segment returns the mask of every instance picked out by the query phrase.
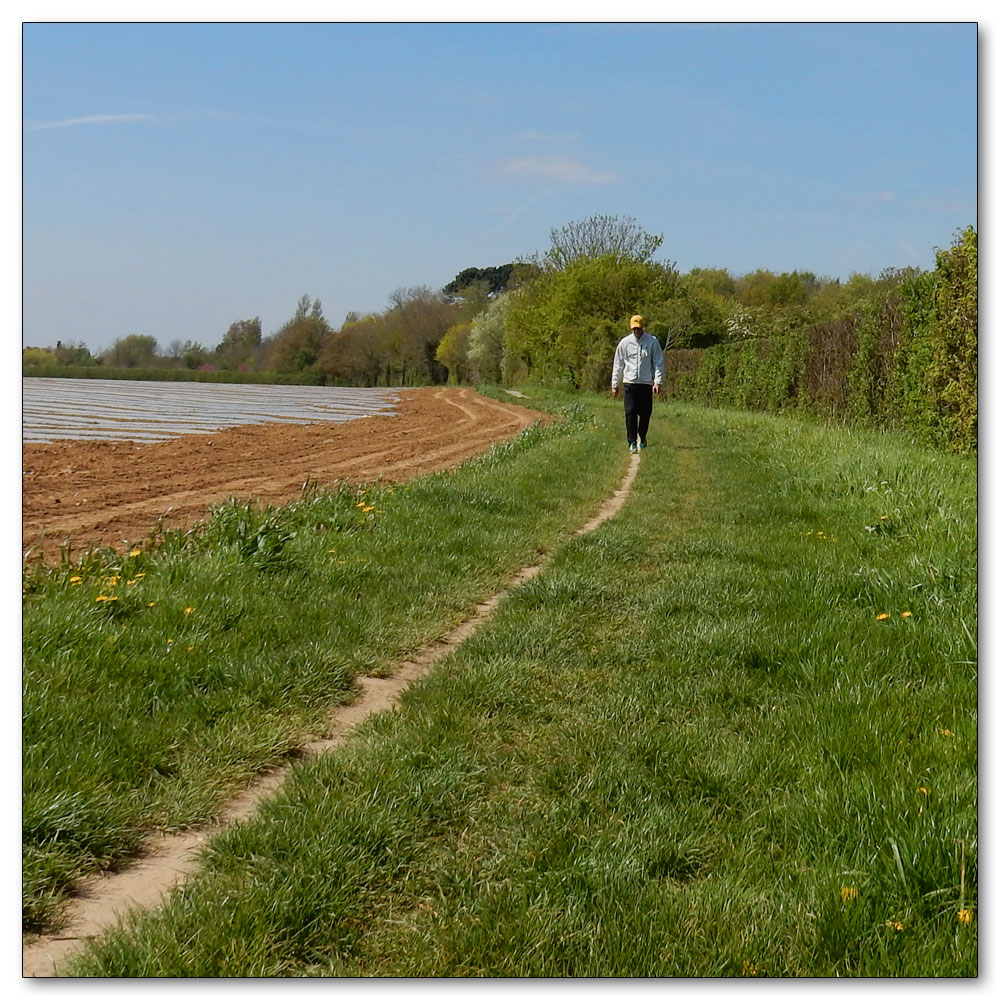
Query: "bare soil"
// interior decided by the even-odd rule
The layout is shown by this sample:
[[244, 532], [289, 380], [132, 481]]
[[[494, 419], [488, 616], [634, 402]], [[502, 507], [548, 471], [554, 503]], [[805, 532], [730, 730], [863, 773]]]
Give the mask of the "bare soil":
[[395, 415], [381, 414], [347, 422], [305, 425], [274, 423], [235, 427], [208, 435], [189, 435], [154, 443], [64, 441], [22, 445], [22, 547], [27, 558], [54, 561], [67, 540], [75, 553], [97, 546], [122, 547], [144, 541], [159, 522], [166, 528], [187, 528], [207, 516], [210, 506], [233, 497], [277, 504], [295, 499], [308, 479], [322, 487], [344, 480], [399, 482], [416, 475], [453, 467], [497, 442], [511, 437], [542, 415], [519, 405], [492, 401], [469, 388], [445, 387], [402, 390]]

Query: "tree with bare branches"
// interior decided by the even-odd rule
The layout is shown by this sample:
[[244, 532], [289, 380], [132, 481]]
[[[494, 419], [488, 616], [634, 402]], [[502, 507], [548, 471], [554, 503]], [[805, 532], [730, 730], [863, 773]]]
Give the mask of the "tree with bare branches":
[[545, 263], [552, 269], [561, 270], [577, 260], [611, 256], [618, 262], [633, 261], [641, 263], [648, 262], [662, 245], [663, 236], [649, 233], [632, 217], [622, 217], [598, 214], [583, 220], [571, 222], [550, 232], [551, 247], [544, 256]]

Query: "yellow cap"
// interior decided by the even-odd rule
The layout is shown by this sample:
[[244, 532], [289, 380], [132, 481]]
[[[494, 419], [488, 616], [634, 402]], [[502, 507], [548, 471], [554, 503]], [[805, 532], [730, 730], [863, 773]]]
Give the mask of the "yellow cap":
[[640, 315], [632, 315], [630, 322], [630, 329], [641, 328], [645, 325], [644, 324], [643, 317]]

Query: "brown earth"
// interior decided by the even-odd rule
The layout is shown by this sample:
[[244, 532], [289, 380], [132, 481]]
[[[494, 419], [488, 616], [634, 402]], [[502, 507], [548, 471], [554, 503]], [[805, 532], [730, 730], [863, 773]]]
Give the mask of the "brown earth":
[[232, 497], [276, 504], [296, 499], [307, 479], [322, 487], [338, 482], [400, 482], [418, 474], [454, 467], [498, 441], [507, 439], [543, 415], [519, 405], [497, 402], [462, 387], [401, 390], [395, 415], [377, 415], [341, 423], [302, 425], [274, 423], [235, 427], [209, 435], [188, 435], [157, 443], [67, 441], [22, 445], [22, 547], [27, 559], [55, 560], [66, 539], [75, 554], [94, 546], [121, 547], [142, 542], [156, 526], [185, 529], [207, 516], [210, 506]]

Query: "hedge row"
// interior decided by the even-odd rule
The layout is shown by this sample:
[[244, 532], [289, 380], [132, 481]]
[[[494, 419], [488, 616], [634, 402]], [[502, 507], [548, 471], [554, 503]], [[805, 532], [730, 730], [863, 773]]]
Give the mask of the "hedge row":
[[935, 271], [911, 273], [849, 314], [833, 321], [770, 331], [769, 337], [722, 344], [704, 349], [666, 351], [667, 392], [675, 398], [711, 405], [775, 411], [793, 411], [910, 430], [929, 443], [950, 451], [969, 454], [977, 451], [978, 385], [978, 257], [976, 232], [971, 227], [962, 232], [950, 250], [938, 251]]

